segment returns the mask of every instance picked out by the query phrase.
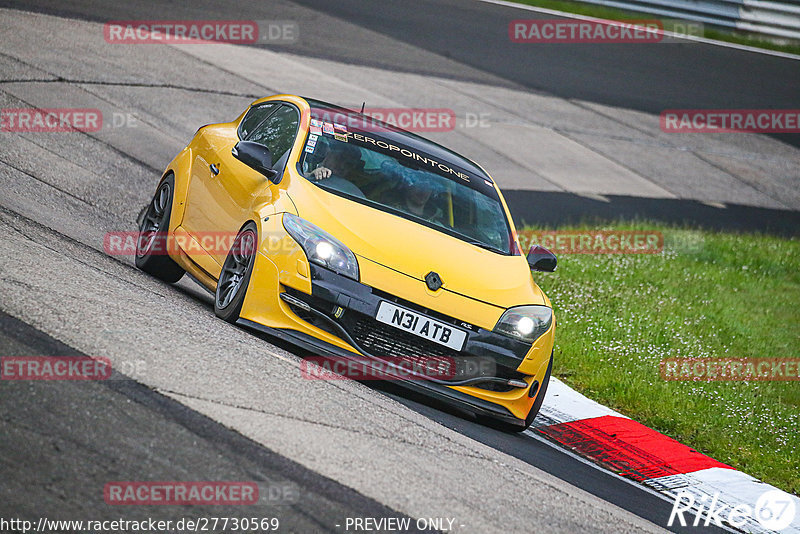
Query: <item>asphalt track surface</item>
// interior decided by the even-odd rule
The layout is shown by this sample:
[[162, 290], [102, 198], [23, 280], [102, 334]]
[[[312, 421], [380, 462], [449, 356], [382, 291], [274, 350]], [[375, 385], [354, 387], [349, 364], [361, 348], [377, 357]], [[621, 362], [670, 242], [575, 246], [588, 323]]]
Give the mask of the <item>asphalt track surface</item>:
[[[104, 231], [132, 221], [151, 191], [153, 177], [137, 156], [93, 140], [34, 140], [0, 149], [0, 159], [12, 166], [4, 171], [0, 218], [2, 294], [0, 309], [2, 355], [108, 354], [116, 363], [143, 362], [145, 371], [102, 384], [0, 384], [3, 476], [0, 516], [102, 519], [120, 514], [103, 506], [97, 488], [113, 479], [242, 479], [296, 485], [302, 498], [289, 504], [264, 506], [263, 513], [278, 514], [291, 531], [333, 530], [342, 516], [387, 516], [444, 514], [449, 501], [455, 516], [470, 517], [462, 532], [551, 530], [564, 532], [648, 530], [666, 526], [670, 503], [529, 436], [499, 434], [445, 408], [391, 386], [308, 384], [296, 379], [297, 362], [302, 353], [281, 342], [228, 326], [215, 319], [208, 295], [185, 280], [175, 287], [166, 287], [134, 270], [129, 259], [110, 258], [96, 249]], [[506, 8], [475, 3], [419, 2], [360, 4], [345, 0], [337, 3], [317, 2], [169, 6], [129, 2], [122, 4], [24, 2], [22, 9], [83, 20], [235, 18], [300, 20], [316, 27], [291, 53], [421, 74], [497, 82], [498, 78], [539, 91], [653, 112], [668, 107], [797, 107], [798, 73], [776, 58], [711, 46], [664, 45], [633, 58], [624, 47], [573, 50], [555, 47], [535, 57], [518, 58], [486, 29], [507, 25]], [[91, 167], [109, 181], [98, 185], [54, 179], [66, 161]], [[752, 225], [733, 221], [729, 225], [794, 233], [797, 227], [776, 209], [773, 226], [765, 226], [769, 208], [754, 214]], [[375, 32], [374, 41], [353, 41], [334, 31], [342, 18]], [[259, 87], [249, 86], [231, 96], [204, 94], [212, 103], [231, 110]], [[449, 60], [438, 63], [428, 55], [409, 56], [391, 42], [406, 41]], [[165, 508], [146, 513], [166, 518], [211, 513]], [[702, 65], [707, 75], [699, 79], [691, 65]], [[36, 165], [40, 150], [48, 152], [45, 163]], [[158, 93], [152, 92], [151, 108], [159, 108]], [[66, 69], [81, 57], [64, 57]], [[565, 204], [587, 200], [565, 196]], [[454, 69], [452, 59], [471, 68]], [[16, 101], [6, 93], [4, 107]], [[575, 79], [577, 71], [592, 79]]]
[[[665, 109], [698, 108], [793, 108], [797, 106], [800, 92], [800, 69], [792, 68], [792, 60], [709, 45], [696, 46], [688, 43], [656, 44], [633, 47], [623, 44], [588, 47], [577, 44], [552, 44], [533, 54], [509, 41], [507, 31], [509, 19], [518, 18], [552, 18], [501, 6], [458, 0], [409, 0], [380, 2], [309, 0], [255, 3], [239, 0], [216, 4], [209, 2], [177, 3], [168, 7], [160, 3], [133, 1], [108, 3], [91, 0], [68, 2], [32, 0], [21, 2], [0, 2], [3, 6], [14, 6], [28, 10], [98, 21], [136, 19], [222, 19], [235, 15], [257, 20], [297, 20], [301, 25], [316, 18], [313, 31], [309, 31], [291, 48], [293, 53], [404, 71], [480, 79], [479, 73], [487, 73], [540, 92], [656, 113]], [[364, 42], [336, 32], [336, 18], [472, 67], [474, 71], [452, 70], [442, 72], [439, 65], [416, 64], [404, 50], [388, 41]], [[787, 137], [796, 145], [800, 144], [799, 135]]]
[[[258, 482], [261, 495], [260, 503], [252, 506], [214, 506], [214, 514], [219, 517], [239, 517], [280, 518], [282, 530], [296, 532], [336, 532], [335, 524], [344, 524], [347, 516], [404, 517], [398, 513], [358, 493], [274, 453], [169, 398], [117, 373], [109, 380], [89, 383], [61, 382], [20, 382], [4, 384], [0, 391], [0, 418], [4, 430], [0, 437], [0, 448], [3, 452], [3, 482], [0, 492], [2, 517], [38, 517], [45, 513], [51, 518], [141, 519], [141, 513], [133, 507], [114, 508], [106, 505], [97, 488], [112, 480], [185, 480], [188, 474], [194, 480], [237, 480]], [[21, 356], [84, 356], [77, 351], [7, 315], [0, 312], [0, 340], [5, 352]], [[169, 506], [149, 516], [177, 523], [181, 518], [198, 518], [197, 509], [190, 506]]]
[[[238, 0], [222, 3], [202, 2], [168, 5], [137, 0], [110, 4], [94, 0], [81, 0], [67, 3], [47, 0], [3, 1], [0, 5], [93, 21], [141, 19], [149, 20], [228, 19], [233, 16], [255, 20], [291, 20], [306, 30], [295, 44], [270, 48], [314, 58], [456, 80], [519, 87], [537, 95], [655, 114], [668, 109], [800, 109], [800, 71], [797, 60], [705, 44], [678, 42], [630, 45], [540, 44], [533, 48], [509, 42], [507, 31], [509, 20], [553, 17], [484, 2], [456, 0], [409, 0], [384, 2], [305, 0], [254, 3]], [[712, 179], [667, 155], [647, 171], [657, 176], [669, 172], [663, 167], [675, 165], [679, 177], [671, 190], [680, 198], [651, 198], [642, 203], [640, 194], [607, 194], [599, 201], [580, 194], [522, 189], [507, 185], [508, 199], [519, 222], [549, 225], [595, 220], [644, 219], [716, 229], [796, 235], [800, 232], [799, 201], [785, 202], [799, 178], [796, 159], [776, 172], [789, 180], [772, 196], [784, 204], [779, 208], [747, 200], [736, 183], [718, 186], [732, 191], [724, 210], [717, 208], [718, 197], [702, 198], [686, 190]], [[800, 134], [771, 134], [773, 138], [793, 147], [800, 147]], [[570, 123], [566, 113], [563, 119], [554, 118], [557, 128]], [[629, 147], [603, 146], [614, 154]], [[521, 107], [518, 112], [524, 115], [539, 112]], [[644, 152], [633, 156], [639, 160], [648, 159]], [[748, 141], [743, 141], [739, 147], [746, 153]], [[723, 170], [736, 172], [736, 164]], [[619, 159], [624, 166], [637, 164]]]
[[[3, 453], [3, 485], [0, 489], [0, 517], [67, 519], [90, 518], [103, 521], [117, 519], [142, 520], [142, 513], [134, 507], [115, 508], [106, 505], [97, 489], [112, 480], [242, 480], [258, 482], [262, 495], [273, 495], [248, 508], [218, 506], [213, 508], [215, 517], [238, 517], [281, 518], [281, 531], [304, 532], [337, 532], [347, 517], [402, 517], [406, 516], [289, 460], [118, 372], [110, 380], [90, 383], [50, 382], [20, 382], [4, 384], [0, 391], [0, 418], [4, 431], [0, 438], [0, 449]], [[587, 491], [603, 497], [654, 522], [663, 522], [664, 501], [613, 475], [568, 457], [556, 447], [527, 437], [490, 432], [461, 413], [385, 383], [375, 388], [375, 393], [384, 394], [447, 427], [529, 463]], [[5, 355], [73, 357], [86, 355], [0, 311], [0, 337]], [[183, 518], [204, 517], [195, 506], [170, 506], [148, 511], [148, 517], [176, 522]], [[676, 528], [676, 533], [693, 530]]]

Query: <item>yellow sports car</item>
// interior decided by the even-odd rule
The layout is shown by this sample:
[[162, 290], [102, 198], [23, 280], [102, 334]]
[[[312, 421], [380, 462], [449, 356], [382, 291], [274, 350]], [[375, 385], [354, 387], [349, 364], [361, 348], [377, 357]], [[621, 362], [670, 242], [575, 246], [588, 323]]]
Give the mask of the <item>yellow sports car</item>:
[[140, 222], [135, 265], [166, 282], [176, 282], [186, 273], [215, 294], [215, 312], [222, 319], [283, 338], [321, 357], [366, 363], [406, 386], [471, 411], [489, 426], [521, 432], [531, 424], [545, 396], [552, 365], [555, 323], [550, 301], [533, 280], [531, 270], [554, 271], [556, 256], [539, 246], [523, 256], [507, 205], [492, 178], [477, 164], [431, 141], [340, 107], [298, 96], [278, 95], [257, 100], [233, 122], [203, 126], [167, 167]]

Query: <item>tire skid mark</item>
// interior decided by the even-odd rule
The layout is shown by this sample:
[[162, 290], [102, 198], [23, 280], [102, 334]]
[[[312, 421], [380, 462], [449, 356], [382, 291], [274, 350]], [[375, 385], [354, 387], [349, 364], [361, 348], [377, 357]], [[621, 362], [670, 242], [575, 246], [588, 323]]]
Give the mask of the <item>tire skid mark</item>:
[[88, 251], [92, 254], [111, 261], [139, 273], [135, 267], [112, 256], [105, 254], [89, 245], [67, 235], [59, 232], [21, 214], [0, 205], [0, 223], [18, 234], [23, 238], [61, 256], [75, 261], [93, 270], [135, 287], [141, 289], [165, 299], [167, 295], [141, 285], [137, 283], [105, 270], [92, 263], [81, 259], [75, 255], [69, 254], [63, 249], [59, 249], [37, 240], [20, 228], [14, 225], [10, 219], [18, 218], [45, 234], [52, 233], [54, 238], [65, 240], [77, 247]]
[[314, 420], [285, 413], [271, 412], [263, 409], [228, 403], [223, 401], [211, 399], [156, 387], [156, 391], [166, 396], [171, 396], [177, 398], [181, 397], [197, 401], [206, 402], [230, 408], [267, 415], [334, 429], [349, 432], [356, 434], [366, 434], [381, 439], [388, 439], [416, 447], [427, 448], [431, 450], [436, 450], [461, 456], [484, 460], [490, 460], [487, 456], [476, 453], [472, 454], [468, 454], [440, 449], [435, 447], [427, 447], [411, 441], [402, 439], [395, 435], [384, 436], [380, 434], [366, 430], [360, 430], [337, 425], [321, 420]]

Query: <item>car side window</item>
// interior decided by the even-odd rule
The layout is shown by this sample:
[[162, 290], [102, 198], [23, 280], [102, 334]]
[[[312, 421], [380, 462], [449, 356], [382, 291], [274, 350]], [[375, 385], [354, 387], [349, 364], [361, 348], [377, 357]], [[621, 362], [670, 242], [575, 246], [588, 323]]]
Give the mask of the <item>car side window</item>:
[[245, 140], [265, 145], [271, 152], [273, 167], [291, 148], [294, 142], [298, 128], [299, 120], [299, 114], [293, 107], [283, 104], [266, 120], [260, 124], [256, 128]]
[[239, 135], [241, 139], [246, 139], [249, 134], [267, 117], [277, 108], [278, 104], [273, 102], [251, 107], [241, 122], [239, 128]]

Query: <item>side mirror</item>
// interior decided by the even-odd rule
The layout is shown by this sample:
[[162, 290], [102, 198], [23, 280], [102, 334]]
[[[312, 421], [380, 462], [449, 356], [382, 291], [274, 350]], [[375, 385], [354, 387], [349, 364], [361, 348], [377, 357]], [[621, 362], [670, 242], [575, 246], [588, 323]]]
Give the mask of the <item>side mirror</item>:
[[557, 262], [556, 256], [548, 249], [539, 245], [532, 245], [527, 255], [527, 262], [532, 270], [546, 272], [552, 272], [556, 270]]
[[269, 149], [261, 144], [248, 141], [239, 141], [232, 149], [232, 155], [241, 162], [257, 171], [273, 182], [279, 173], [272, 168], [272, 157]]

